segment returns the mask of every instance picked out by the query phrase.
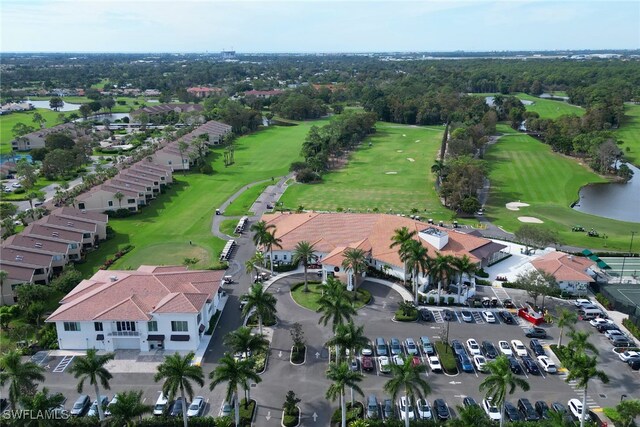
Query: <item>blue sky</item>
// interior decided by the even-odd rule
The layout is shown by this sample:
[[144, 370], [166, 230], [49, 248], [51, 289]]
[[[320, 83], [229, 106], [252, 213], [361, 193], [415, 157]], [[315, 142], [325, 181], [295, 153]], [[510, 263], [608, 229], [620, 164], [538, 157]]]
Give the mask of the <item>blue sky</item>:
[[299, 0], [291, 1], [139, 0], [0, 0], [1, 51], [73, 52], [216, 52], [225, 49], [247, 52], [323, 52], [541, 50], [572, 49], [640, 49], [640, 1], [543, 0], [475, 1], [374, 1], [321, 1]]

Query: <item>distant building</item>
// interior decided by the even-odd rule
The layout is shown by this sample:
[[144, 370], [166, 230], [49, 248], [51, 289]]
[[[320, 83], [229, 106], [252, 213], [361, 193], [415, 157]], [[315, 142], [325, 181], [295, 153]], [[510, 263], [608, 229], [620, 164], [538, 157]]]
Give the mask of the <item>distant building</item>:
[[264, 99], [283, 94], [285, 92], [282, 90], [274, 89], [276, 90], [253, 90], [244, 92], [244, 96], [247, 97], [251, 97], [262, 98]]
[[74, 123], [65, 123], [63, 124], [57, 125], [50, 128], [39, 129], [35, 131], [12, 140], [11, 144], [14, 151], [26, 151], [38, 148], [45, 148], [45, 140], [48, 135], [54, 133], [59, 133], [64, 132], [69, 134], [73, 138], [80, 136], [84, 131], [77, 130]]
[[223, 50], [221, 53], [221, 57], [224, 59], [235, 59], [236, 52], [233, 50]]
[[222, 88], [212, 87], [191, 87], [187, 89], [188, 93], [193, 95], [199, 98], [203, 98], [215, 95], [220, 95], [224, 93], [224, 91]]
[[135, 111], [131, 112], [131, 116], [135, 117], [142, 113], [145, 113], [150, 116], [164, 114], [171, 112], [182, 113], [194, 112], [199, 112], [203, 110], [202, 105], [196, 104], [161, 104], [157, 105], [153, 105], [144, 107]]
[[595, 274], [593, 269], [597, 262], [588, 258], [571, 255], [557, 251], [548, 253], [530, 262], [530, 263], [536, 270], [550, 274], [555, 278], [559, 286], [562, 291], [576, 295], [582, 295], [586, 294], [588, 284], [595, 281], [592, 276]]

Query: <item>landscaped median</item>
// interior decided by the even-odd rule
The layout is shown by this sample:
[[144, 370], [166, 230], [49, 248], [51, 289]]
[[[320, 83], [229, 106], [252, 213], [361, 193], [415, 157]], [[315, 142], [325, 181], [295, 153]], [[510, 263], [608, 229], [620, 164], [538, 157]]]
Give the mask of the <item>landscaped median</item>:
[[[314, 311], [318, 311], [319, 307], [318, 301], [322, 295], [322, 286], [320, 282], [314, 281], [312, 282], [308, 282], [308, 292], [304, 292], [304, 283], [299, 283], [291, 287], [291, 297], [297, 304], [303, 307]], [[357, 297], [355, 301], [354, 308], [357, 309], [361, 308], [369, 303], [371, 299], [371, 293], [365, 289], [359, 288], [357, 291]], [[346, 292], [349, 298], [353, 299], [353, 292]]]
[[440, 359], [440, 362], [445, 373], [450, 375], [454, 375], [458, 374], [458, 370], [456, 358], [452, 348], [451, 348], [449, 344], [441, 341], [438, 341], [435, 343], [436, 351]]

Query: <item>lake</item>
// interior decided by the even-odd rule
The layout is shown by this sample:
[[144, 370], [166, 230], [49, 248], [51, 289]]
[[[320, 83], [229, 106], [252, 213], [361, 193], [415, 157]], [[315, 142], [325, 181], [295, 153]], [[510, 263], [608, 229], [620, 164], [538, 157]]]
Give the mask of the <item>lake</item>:
[[578, 211], [603, 217], [623, 221], [640, 223], [640, 169], [629, 163], [626, 164], [634, 173], [633, 177], [628, 183], [606, 183], [590, 184], [581, 188], [579, 193], [580, 199], [573, 208]]
[[[32, 100], [27, 102], [31, 103], [36, 108], [48, 109], [51, 110], [48, 100]], [[80, 109], [80, 104], [74, 104], [65, 102], [63, 107], [58, 110], [61, 112], [75, 111]]]

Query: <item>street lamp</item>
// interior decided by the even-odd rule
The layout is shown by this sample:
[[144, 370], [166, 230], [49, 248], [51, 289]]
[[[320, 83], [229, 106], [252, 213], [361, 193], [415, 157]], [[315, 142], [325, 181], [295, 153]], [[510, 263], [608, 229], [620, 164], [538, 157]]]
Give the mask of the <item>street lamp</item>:
[[626, 397], [629, 397], [625, 394], [622, 394], [620, 400], [621, 403]]
[[[632, 246], [634, 237], [637, 232], [635, 231], [631, 231], [631, 237], [629, 251], [629, 256], [632, 256]], [[623, 261], [621, 269], [620, 278], [620, 284], [622, 284], [624, 270], [625, 266], [626, 257], [627, 256], [623, 257]]]

